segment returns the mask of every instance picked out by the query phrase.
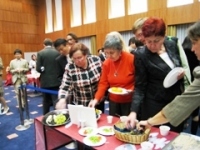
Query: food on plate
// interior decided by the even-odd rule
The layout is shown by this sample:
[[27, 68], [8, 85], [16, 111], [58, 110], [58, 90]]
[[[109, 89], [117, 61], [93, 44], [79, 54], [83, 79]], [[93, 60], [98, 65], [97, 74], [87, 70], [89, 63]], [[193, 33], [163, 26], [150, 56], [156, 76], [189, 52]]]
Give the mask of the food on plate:
[[53, 118], [53, 115], [49, 115], [46, 120], [47, 124], [48, 123], [52, 122]]
[[55, 115], [54, 120], [57, 125], [63, 124], [66, 120], [66, 116], [62, 114], [57, 114], [59, 115]]
[[101, 114], [101, 110], [97, 109], [95, 109], [96, 114]]
[[92, 135], [94, 136], [90, 136], [89, 139], [93, 144], [99, 143], [101, 140], [101, 136], [97, 135]]
[[121, 88], [116, 87], [112, 87], [111, 90], [112, 92], [121, 93], [123, 92]]
[[107, 132], [108, 133], [113, 132], [113, 128], [111, 127], [107, 127], [109, 128], [103, 128], [103, 132]]
[[86, 134], [90, 134], [94, 131], [93, 130], [92, 128], [88, 128], [84, 130], [83, 134], [88, 135]]
[[61, 114], [52, 114], [54, 115], [49, 115], [46, 120], [46, 122], [47, 124], [60, 125], [64, 123], [65, 123], [66, 119], [67, 119], [65, 115]]

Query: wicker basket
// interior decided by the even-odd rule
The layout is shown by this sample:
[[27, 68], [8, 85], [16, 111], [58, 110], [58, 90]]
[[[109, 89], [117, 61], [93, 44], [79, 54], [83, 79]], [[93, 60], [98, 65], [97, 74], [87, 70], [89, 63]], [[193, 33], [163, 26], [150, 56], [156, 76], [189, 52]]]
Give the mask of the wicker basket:
[[[143, 142], [143, 141], [147, 141], [150, 133], [150, 129], [148, 128], [146, 128], [143, 134], [137, 135], [133, 135], [129, 133], [124, 133], [119, 131], [115, 129], [114, 128], [115, 133], [115, 137], [120, 140], [128, 143], [139, 144]], [[124, 129], [125, 128], [125, 124], [123, 122], [117, 121], [119, 122], [115, 123], [115, 126], [120, 129]]]

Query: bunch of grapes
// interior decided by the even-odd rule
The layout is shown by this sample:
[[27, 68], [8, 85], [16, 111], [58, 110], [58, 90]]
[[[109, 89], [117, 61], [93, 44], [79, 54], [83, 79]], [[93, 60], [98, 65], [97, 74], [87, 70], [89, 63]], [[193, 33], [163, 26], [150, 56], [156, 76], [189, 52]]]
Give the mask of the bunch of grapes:
[[59, 114], [54, 117], [54, 122], [58, 125], [63, 124], [66, 120], [66, 116], [62, 114]]

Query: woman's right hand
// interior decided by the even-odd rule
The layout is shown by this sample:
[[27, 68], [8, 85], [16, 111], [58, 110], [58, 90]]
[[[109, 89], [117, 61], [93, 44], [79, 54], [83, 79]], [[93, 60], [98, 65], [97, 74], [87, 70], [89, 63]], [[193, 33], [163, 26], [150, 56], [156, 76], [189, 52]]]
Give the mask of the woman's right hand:
[[66, 109], [66, 100], [64, 99], [60, 99], [56, 104], [55, 109]]
[[136, 113], [135, 112], [131, 112], [128, 117], [126, 121], [125, 122], [125, 123], [127, 129], [131, 129], [135, 128], [136, 124], [138, 121], [136, 118]]

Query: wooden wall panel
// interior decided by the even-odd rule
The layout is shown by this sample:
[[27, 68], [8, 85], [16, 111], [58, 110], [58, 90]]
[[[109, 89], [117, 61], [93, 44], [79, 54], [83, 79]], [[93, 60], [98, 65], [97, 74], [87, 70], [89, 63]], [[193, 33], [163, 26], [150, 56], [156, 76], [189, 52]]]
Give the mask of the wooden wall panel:
[[197, 12], [198, 12], [199, 8], [199, 3], [200, 2], [188, 5], [181, 6], [181, 8], [178, 7], [168, 8], [167, 13], [167, 22], [169, 25], [173, 24], [177, 24], [193, 22], [197, 21], [199, 18], [199, 13], [194, 13]]
[[[65, 37], [65, 35], [69, 32], [74, 32], [79, 37], [83, 37], [92, 35], [96, 35], [97, 43], [97, 48], [100, 48], [107, 33], [115, 30], [116, 31], [124, 31], [131, 30], [133, 22], [137, 19], [143, 17], [147, 17], [154, 16], [163, 18], [167, 25], [187, 23], [190, 23], [199, 20], [200, 16], [200, 5], [198, 1], [199, 0], [195, 0], [194, 4], [189, 5], [185, 6], [181, 6], [172, 8], [167, 8], [167, 0], [149, 0], [148, 3], [148, 12], [132, 15], [127, 15], [127, 14], [123, 17], [108, 20], [108, 14], [109, 0], [96, 0], [96, 10], [97, 20], [95, 23], [91, 24], [84, 25], [77, 27], [70, 27], [70, 18], [71, 4], [71, 0], [63, 0], [63, 13], [64, 29], [61, 31], [53, 33], [47, 34], [44, 33], [45, 29], [44, 23], [45, 15], [45, 0], [37, 0], [39, 5], [39, 29], [41, 34], [40, 35], [43, 40], [46, 36], [48, 36], [53, 39], [55, 39], [61, 36]], [[126, 6], [127, 4], [127, 0], [126, 0]], [[195, 13], [190, 13], [193, 12]]]
[[[6, 0], [4, 1], [0, 1], [0, 54], [1, 58], [2, 56], [3, 62], [5, 67], [9, 65], [10, 61], [14, 58], [13, 51], [17, 48], [21, 49], [24, 52], [38, 51], [40, 46], [40, 40], [38, 16], [38, 6], [37, 1], [33, 0]], [[5, 69], [4, 71], [4, 78], [5, 76]]]

